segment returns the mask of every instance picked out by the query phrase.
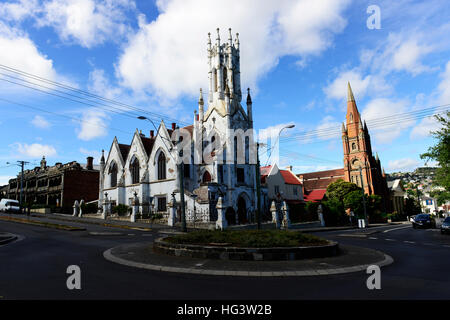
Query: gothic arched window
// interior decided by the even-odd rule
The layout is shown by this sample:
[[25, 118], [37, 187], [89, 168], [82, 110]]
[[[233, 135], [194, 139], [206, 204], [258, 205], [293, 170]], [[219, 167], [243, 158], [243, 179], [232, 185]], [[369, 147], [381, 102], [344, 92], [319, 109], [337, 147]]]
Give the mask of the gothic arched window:
[[353, 115], [354, 114], [350, 113], [350, 121], [352, 124], [353, 120]]
[[357, 149], [356, 144], [357, 143], [352, 143], [352, 150], [356, 150]]
[[133, 184], [139, 183], [139, 169], [140, 165], [139, 164], [139, 160], [135, 157], [133, 157], [133, 158], [130, 165], [130, 169], [132, 181], [132, 185]]
[[166, 179], [166, 158], [163, 152], [161, 151], [158, 157], [157, 168], [157, 172], [158, 180], [162, 180]]
[[209, 172], [207, 171], [205, 171], [203, 175], [202, 180], [203, 183], [207, 183], [211, 181], [211, 176]]
[[115, 162], [112, 162], [109, 169], [110, 179], [110, 187], [116, 187], [117, 185], [117, 175], [118, 171], [117, 166]]

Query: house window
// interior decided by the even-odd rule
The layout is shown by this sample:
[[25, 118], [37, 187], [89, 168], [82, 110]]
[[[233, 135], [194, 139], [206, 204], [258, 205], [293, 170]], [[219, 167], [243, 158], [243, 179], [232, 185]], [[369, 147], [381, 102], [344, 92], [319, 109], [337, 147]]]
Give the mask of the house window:
[[245, 173], [244, 168], [237, 168], [237, 182], [242, 183], [246, 182], [245, 181]]
[[166, 158], [163, 152], [160, 152], [158, 159], [158, 180], [162, 180], [166, 179]]
[[280, 193], [279, 186], [277, 185], [274, 186], [274, 191], [275, 195], [278, 195]]
[[298, 195], [298, 191], [296, 186], [293, 186], [293, 193], [296, 197]]
[[139, 160], [135, 157], [134, 156], [130, 165], [130, 169], [132, 180], [132, 184], [136, 184], [139, 183]]
[[110, 187], [116, 187], [117, 185], [117, 172], [118, 172], [116, 163], [114, 162], [112, 162], [110, 166], [109, 175], [110, 173]]
[[223, 175], [223, 166], [224, 165], [220, 164], [218, 166], [218, 181], [219, 183], [223, 183], [224, 180]]
[[184, 168], [183, 173], [185, 178], [190, 178], [190, 164], [184, 164], [183, 167]]
[[159, 212], [163, 212], [164, 210], [164, 213], [167, 209], [166, 197], [159, 197], [158, 200], [157, 205], [158, 205], [157, 209]]

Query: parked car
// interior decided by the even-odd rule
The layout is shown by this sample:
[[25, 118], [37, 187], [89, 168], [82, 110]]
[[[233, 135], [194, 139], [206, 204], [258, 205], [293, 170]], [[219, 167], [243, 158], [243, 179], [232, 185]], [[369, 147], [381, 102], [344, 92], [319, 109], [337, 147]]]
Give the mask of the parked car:
[[430, 214], [419, 214], [417, 215], [416, 215], [413, 222], [412, 221], [413, 228], [421, 228], [419, 227], [426, 228], [432, 228], [434, 224], [433, 219], [432, 219]]
[[11, 212], [20, 213], [21, 211], [19, 201], [10, 199], [4, 199], [0, 200], [0, 212]]
[[450, 217], [449, 217], [445, 218], [445, 219], [441, 225], [440, 229], [442, 234], [446, 233], [450, 233]]

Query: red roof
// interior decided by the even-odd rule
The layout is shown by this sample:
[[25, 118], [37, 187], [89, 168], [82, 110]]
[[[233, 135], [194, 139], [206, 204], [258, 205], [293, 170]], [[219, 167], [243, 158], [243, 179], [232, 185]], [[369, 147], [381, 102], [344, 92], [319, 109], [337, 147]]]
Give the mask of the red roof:
[[290, 171], [286, 170], [280, 170], [281, 173], [284, 180], [286, 184], [297, 185], [301, 185], [301, 183], [297, 177]]
[[[288, 170], [279, 170], [286, 184], [297, 185], [301, 185], [301, 181], [297, 178], [295, 174]], [[273, 166], [265, 166], [260, 168], [261, 183], [265, 183], [266, 179], [266, 178], [269, 174], [272, 167]]]
[[310, 201], [314, 202], [318, 202], [322, 200], [326, 192], [326, 189], [317, 189], [307, 192], [305, 192], [304, 197], [304, 201], [306, 202]]

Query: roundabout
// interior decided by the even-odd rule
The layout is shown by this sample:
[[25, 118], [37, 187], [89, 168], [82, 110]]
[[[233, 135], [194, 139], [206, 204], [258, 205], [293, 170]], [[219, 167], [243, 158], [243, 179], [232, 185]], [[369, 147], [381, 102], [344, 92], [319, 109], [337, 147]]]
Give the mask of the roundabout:
[[127, 266], [155, 271], [216, 276], [278, 277], [315, 276], [350, 273], [364, 271], [371, 265], [382, 267], [393, 263], [393, 259], [388, 255], [376, 250], [348, 245], [343, 246], [334, 241], [326, 240], [313, 245], [268, 247], [244, 247], [232, 246], [228, 243], [208, 243], [207, 245], [187, 243], [176, 243], [179, 241], [167, 241], [167, 238], [160, 238], [152, 242], [142, 242], [122, 245], [106, 250], [102, 256], [109, 261]]

